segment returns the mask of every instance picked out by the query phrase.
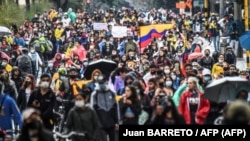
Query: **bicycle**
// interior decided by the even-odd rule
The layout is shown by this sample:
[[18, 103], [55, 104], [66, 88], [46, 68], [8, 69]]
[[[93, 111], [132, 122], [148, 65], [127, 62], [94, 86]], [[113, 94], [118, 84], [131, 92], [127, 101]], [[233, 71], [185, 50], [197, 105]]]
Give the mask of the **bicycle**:
[[[0, 129], [0, 141], [16, 141], [16, 140], [20, 133], [20, 130], [4, 130]], [[9, 133], [14, 134], [12, 136], [8, 134], [11, 134]]]
[[53, 113], [56, 115], [57, 119], [56, 117], [56, 122], [53, 130], [54, 132], [58, 132], [62, 133], [64, 125], [65, 125], [65, 117], [64, 119], [65, 113], [65, 105], [70, 102], [71, 102], [70, 100], [66, 100], [59, 97], [57, 97], [56, 100], [60, 103], [62, 104], [58, 107], [58, 111], [57, 112], [54, 108]]
[[56, 141], [71, 141], [72, 140], [71, 137], [74, 136], [80, 136], [85, 137], [85, 133], [75, 132], [76, 131], [71, 131], [71, 132], [67, 134], [63, 134], [58, 132], [53, 132], [54, 137]]

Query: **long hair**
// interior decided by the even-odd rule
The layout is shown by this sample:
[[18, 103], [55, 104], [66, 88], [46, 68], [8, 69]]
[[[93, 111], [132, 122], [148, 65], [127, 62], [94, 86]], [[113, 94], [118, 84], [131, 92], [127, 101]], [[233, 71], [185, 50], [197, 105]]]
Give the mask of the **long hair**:
[[[33, 74], [27, 74], [26, 77], [29, 77], [31, 80], [31, 90], [33, 91], [34, 90], [36, 86], [35, 82], [35, 78]], [[27, 88], [25, 86], [25, 77], [22, 83], [21, 88], [23, 89]]]
[[132, 101], [133, 104], [135, 104], [139, 102], [139, 99], [138, 99], [135, 87], [132, 85], [127, 85], [129, 86], [125, 86], [130, 89], [131, 93], [131, 96], [127, 98]]
[[[183, 115], [180, 115], [177, 109], [177, 108], [174, 103], [172, 99], [173, 98], [167, 98], [166, 102], [167, 101], [171, 103], [171, 110], [174, 121], [175, 119], [175, 124], [186, 124], [182, 122], [185, 121], [182, 119], [185, 119], [181, 116]], [[164, 112], [163, 112], [165, 116], [166, 112], [164, 108]]]

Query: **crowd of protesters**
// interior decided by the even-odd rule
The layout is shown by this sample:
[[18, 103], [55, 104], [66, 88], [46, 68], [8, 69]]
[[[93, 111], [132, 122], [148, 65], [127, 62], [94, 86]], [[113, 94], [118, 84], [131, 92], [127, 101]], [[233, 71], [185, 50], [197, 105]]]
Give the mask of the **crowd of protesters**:
[[[119, 129], [119, 125], [156, 125], [213, 124], [216, 119], [224, 113], [225, 116], [220, 124], [248, 124], [250, 117], [249, 107], [243, 104], [235, 104], [233, 109], [231, 104], [225, 103], [214, 103], [203, 97], [204, 90], [211, 81], [225, 77], [238, 76], [249, 80], [249, 72], [236, 67], [236, 59], [239, 31], [233, 22], [232, 13], [228, 13], [220, 20], [216, 14], [212, 13], [207, 26], [202, 12], [196, 13], [192, 16], [188, 16], [184, 13], [175, 13], [170, 10], [162, 9], [153, 9], [146, 11], [126, 8], [118, 9], [100, 9], [94, 10], [90, 13], [80, 10], [69, 9], [63, 13], [52, 8], [42, 13], [37, 13], [33, 19], [25, 21], [22, 26], [12, 25], [13, 36], [4, 36], [1, 40], [1, 69], [0, 73], [1, 85], [0, 103], [2, 108], [0, 114], [0, 127], [5, 130], [12, 130], [11, 117], [15, 117], [14, 122], [22, 129], [19, 140], [27, 140], [38, 139], [42, 141], [53, 140], [49, 131], [53, 131], [56, 121], [53, 111], [58, 109], [58, 97], [72, 101], [66, 105], [64, 117], [65, 122], [64, 133], [72, 131], [81, 131], [87, 133], [85, 137], [74, 137], [75, 141], [84, 140], [88, 141], [107, 140], [114, 141], [116, 133]], [[145, 25], [175, 23], [175, 26], [159, 38], [155, 38], [144, 50], [140, 50], [140, 38], [139, 27]], [[108, 78], [100, 69], [94, 69], [90, 80], [86, 80], [84, 72], [90, 63], [100, 59], [112, 60], [118, 65]], [[116, 25], [125, 26], [131, 31], [127, 37], [117, 38], [112, 35], [112, 28]], [[226, 34], [230, 36], [231, 44], [228, 44], [224, 54], [220, 53], [219, 37]], [[242, 89], [234, 100], [248, 101], [248, 91]], [[94, 30], [92, 25], [96, 22], [108, 24], [107, 30]], [[86, 82], [83, 86], [76, 86], [76, 82], [82, 80]], [[201, 53], [202, 56], [191, 58], [191, 53]], [[230, 116], [226, 116], [229, 109], [233, 110]], [[56, 78], [52, 77], [57, 74]]]

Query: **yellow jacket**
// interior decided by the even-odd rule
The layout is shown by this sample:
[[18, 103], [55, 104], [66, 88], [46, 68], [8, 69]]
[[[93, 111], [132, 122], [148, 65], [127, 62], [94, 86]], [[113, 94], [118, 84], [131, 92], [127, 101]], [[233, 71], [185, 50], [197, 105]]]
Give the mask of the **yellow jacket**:
[[57, 12], [53, 10], [54, 11], [51, 11], [50, 15], [49, 13], [49, 18], [51, 21], [57, 16]]
[[57, 29], [59, 28], [55, 29], [55, 33], [53, 34], [55, 34], [55, 38], [58, 39], [60, 39], [62, 36], [63, 31], [64, 33], [64, 29]]
[[213, 78], [218, 76], [222, 73], [224, 73], [223, 67], [218, 64], [220, 63], [217, 63], [213, 65], [211, 74]]
[[72, 52], [73, 48], [74, 47], [68, 47], [65, 53], [65, 57], [64, 55], [65, 58], [70, 58], [72, 56], [70, 56]]

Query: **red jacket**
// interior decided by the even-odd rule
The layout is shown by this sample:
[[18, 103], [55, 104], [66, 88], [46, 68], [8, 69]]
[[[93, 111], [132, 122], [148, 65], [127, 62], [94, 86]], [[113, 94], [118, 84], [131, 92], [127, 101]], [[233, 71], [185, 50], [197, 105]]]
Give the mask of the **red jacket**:
[[[208, 99], [203, 98], [203, 93], [199, 91], [198, 93], [199, 95], [199, 99], [200, 99], [198, 104], [198, 108], [195, 115], [196, 115], [195, 120], [197, 124], [204, 124], [206, 118], [209, 113], [210, 109], [210, 104]], [[192, 93], [188, 90], [181, 95], [180, 102], [178, 109], [181, 115], [183, 115], [184, 118], [187, 124], [191, 124], [191, 120], [188, 98], [190, 98]]]

